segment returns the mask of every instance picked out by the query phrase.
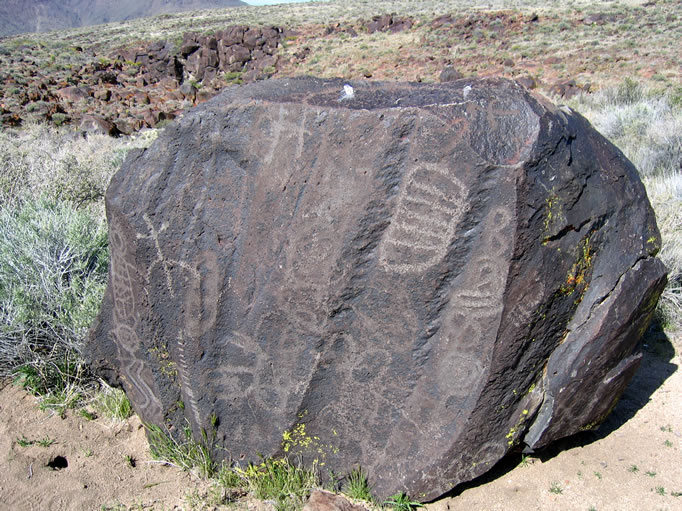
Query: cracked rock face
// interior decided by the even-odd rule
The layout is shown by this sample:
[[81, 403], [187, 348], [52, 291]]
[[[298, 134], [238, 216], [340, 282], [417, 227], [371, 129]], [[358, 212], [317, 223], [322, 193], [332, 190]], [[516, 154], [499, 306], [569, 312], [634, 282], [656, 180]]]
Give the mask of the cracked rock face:
[[354, 83], [308, 79], [272, 80], [229, 90], [168, 127], [149, 150], [131, 154], [112, 181], [106, 196], [112, 263], [107, 293], [88, 346], [93, 364], [112, 380], [122, 382], [140, 416], [179, 435], [188, 422], [198, 439], [204, 429], [219, 455], [243, 464], [267, 456], [293, 455], [339, 475], [363, 466], [378, 498], [403, 491], [420, 500], [430, 500], [487, 471], [512, 448], [525, 443], [534, 449], [600, 423], [612, 408], [639, 364], [637, 346], [666, 280], [664, 267], [655, 256], [661, 241], [645, 191], [633, 165], [578, 114], [554, 106], [511, 81], [466, 79], [444, 84]]

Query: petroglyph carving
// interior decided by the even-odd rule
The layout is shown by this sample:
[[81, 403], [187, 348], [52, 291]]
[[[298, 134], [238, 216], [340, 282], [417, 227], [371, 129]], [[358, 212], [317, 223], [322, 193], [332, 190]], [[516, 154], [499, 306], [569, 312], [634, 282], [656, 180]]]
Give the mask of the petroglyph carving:
[[200, 427], [202, 424], [197, 401], [189, 375], [188, 365], [185, 353], [185, 340], [182, 332], [180, 332], [177, 342], [178, 362], [178, 366], [182, 385], [182, 389], [189, 403], [192, 414], [196, 424]]
[[173, 268], [178, 267], [182, 268], [189, 272], [196, 281], [200, 279], [198, 271], [190, 265], [181, 260], [169, 259], [165, 257], [159, 239], [159, 235], [166, 230], [168, 226], [166, 224], [162, 224], [161, 228], [157, 231], [146, 213], [143, 218], [149, 231], [148, 235], [137, 234], [137, 239], [148, 239], [153, 242], [156, 252], [156, 258], [147, 270], [146, 277], [146, 282], [150, 283], [152, 272], [157, 265], [161, 267], [165, 277], [166, 285], [171, 297], [175, 298], [175, 283], [172, 273]]
[[119, 360], [124, 370], [124, 374], [136, 392], [136, 398], [135, 403], [144, 410], [152, 414], [156, 417], [160, 417], [162, 412], [161, 405], [154, 392], [146, 381], [150, 377], [148, 367], [144, 364], [143, 359], [139, 356], [140, 340], [134, 329], [125, 325], [121, 325], [113, 331], [113, 335], [116, 342]]
[[[462, 354], [468, 353], [472, 347], [477, 348], [479, 360], [487, 359], [488, 353], [480, 352], [480, 347], [490, 344], [482, 341], [483, 336], [495, 331], [499, 322], [503, 306], [502, 299], [509, 267], [504, 262], [512, 237], [510, 233], [512, 214], [502, 207], [494, 207], [483, 222], [488, 224], [481, 239], [481, 246], [476, 251], [478, 255], [468, 262], [464, 280], [452, 297], [452, 307], [449, 313], [447, 331], [451, 333], [447, 343], [454, 342], [454, 350]], [[446, 364], [441, 360], [438, 369], [444, 378], [463, 370], [473, 362], [465, 357]]]
[[283, 141], [296, 148], [294, 154], [297, 160], [302, 156], [304, 141], [306, 132], [305, 127], [307, 109], [300, 111], [289, 110], [282, 104], [279, 108], [278, 120], [273, 122], [271, 140], [271, 144], [267, 152], [263, 161], [266, 166], [272, 165], [278, 148]]
[[423, 271], [443, 258], [451, 241], [458, 223], [464, 212], [467, 189], [453, 174], [435, 164], [425, 163], [410, 170], [399, 195], [395, 214], [379, 248], [379, 261], [389, 269], [398, 273], [414, 273]]
[[[345, 474], [360, 462], [372, 475], [375, 494], [382, 499], [401, 490], [428, 501], [490, 469], [510, 448], [510, 437], [538, 448], [603, 418], [628, 381], [637, 362], [636, 343], [666, 278], [645, 240], [658, 240], [654, 217], [634, 168], [578, 115], [562, 113], [509, 80], [471, 78], [450, 84], [348, 83], [355, 91], [353, 100], [336, 101], [345, 81], [291, 78], [225, 90], [221, 97], [184, 115], [147, 150], [128, 157], [107, 191], [107, 213], [110, 220], [113, 274], [89, 345], [90, 357], [106, 376], [123, 381], [142, 419], [168, 428], [177, 440], [184, 440], [183, 429], [189, 420], [195, 436], [204, 428], [215, 433], [215, 455], [244, 464], [283, 454], [283, 434], [304, 430], [311, 443], [291, 448], [306, 466], [324, 462], [326, 469]], [[576, 233], [547, 238], [544, 221], [549, 190], [556, 190], [572, 223], [592, 232], [595, 249], [581, 302], [560, 292], [573, 265]], [[532, 426], [517, 422], [524, 409]], [[169, 377], [162, 364], [167, 357], [174, 373]], [[611, 180], [590, 179], [597, 174], [619, 177]], [[577, 193], [574, 184], [591, 182]]]
[[[257, 409], [262, 413], [284, 405], [287, 397], [282, 391], [284, 382], [278, 381], [278, 376], [282, 372], [275, 369], [270, 355], [259, 344], [254, 338], [240, 332], [233, 331], [227, 337], [223, 345], [223, 352], [226, 357], [225, 363], [216, 370], [215, 378], [223, 383], [223, 394], [227, 396], [241, 395], [246, 397], [249, 408], [253, 411]], [[291, 380], [291, 373], [286, 375]]]
[[137, 234], [137, 240], [150, 240], [157, 256], [147, 270], [145, 279], [148, 286], [151, 282], [153, 271], [157, 268], [161, 269], [165, 286], [172, 298], [179, 298], [177, 293], [184, 293], [181, 298], [184, 302], [181, 327], [177, 335], [178, 366], [182, 387], [197, 427], [201, 428], [203, 424], [199, 410], [197, 396], [190, 377], [189, 354], [190, 346], [195, 346], [200, 342], [199, 338], [212, 323], [216, 316], [220, 282], [216, 277], [218, 275], [217, 258], [213, 252], [204, 253], [202, 263], [205, 267], [205, 272], [212, 278], [203, 279], [199, 269], [184, 261], [166, 256], [160, 236], [168, 227], [166, 223], [157, 229], [149, 217], [146, 213], [143, 218], [149, 234]]
[[131, 391], [135, 392], [138, 397], [135, 401], [138, 405], [145, 408], [152, 417], [161, 417], [162, 411], [161, 404], [148, 382], [152, 381], [149, 368], [145, 366], [139, 352], [142, 346], [141, 341], [137, 333], [138, 323], [138, 314], [136, 309], [134, 284], [137, 274], [134, 264], [130, 260], [132, 256], [123, 240], [123, 227], [119, 221], [113, 220], [111, 227], [112, 234], [110, 238], [114, 249], [111, 264], [111, 275], [114, 316], [117, 322], [116, 328], [111, 332], [117, 348], [117, 352], [122, 371], [131, 387]]

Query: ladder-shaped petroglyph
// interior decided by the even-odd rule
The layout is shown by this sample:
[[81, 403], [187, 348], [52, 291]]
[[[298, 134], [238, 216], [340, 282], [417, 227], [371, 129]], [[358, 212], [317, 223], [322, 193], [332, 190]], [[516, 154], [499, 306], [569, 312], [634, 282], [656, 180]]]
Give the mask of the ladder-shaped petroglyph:
[[183, 390], [188, 402], [194, 419], [196, 424], [201, 427], [202, 423], [198, 407], [198, 404], [189, 375], [189, 370], [185, 353], [185, 341], [182, 330], [177, 340], [178, 367]]
[[138, 398], [134, 400], [148, 416], [158, 420], [162, 417], [162, 409], [161, 404], [150, 387], [151, 373], [138, 353], [142, 345], [141, 341], [137, 332], [138, 324], [138, 312], [136, 307], [134, 285], [137, 273], [135, 267], [130, 261], [133, 256], [123, 238], [123, 227], [121, 221], [115, 217], [111, 222], [110, 244], [112, 248], [111, 275], [114, 316], [117, 325], [112, 331], [113, 339], [117, 348], [117, 354], [123, 374], [129, 385], [131, 392], [137, 394]]
[[487, 216], [481, 240], [481, 245], [476, 251], [477, 253], [467, 265], [470, 266], [464, 274], [466, 278], [459, 289], [453, 294], [452, 301], [455, 306], [455, 310], [463, 314], [467, 318], [467, 322], [476, 322], [488, 317], [495, 317], [501, 312], [502, 304], [502, 297], [508, 272], [505, 256], [509, 249], [511, 237], [508, 231], [511, 225], [511, 214], [502, 207], [495, 207]]
[[390, 270], [399, 273], [413, 273], [423, 271], [435, 264], [444, 257], [453, 237], [456, 228], [465, 210], [467, 188], [451, 172], [432, 163], [425, 163], [410, 170], [400, 191], [394, 216], [379, 247], [379, 259], [381, 264]]

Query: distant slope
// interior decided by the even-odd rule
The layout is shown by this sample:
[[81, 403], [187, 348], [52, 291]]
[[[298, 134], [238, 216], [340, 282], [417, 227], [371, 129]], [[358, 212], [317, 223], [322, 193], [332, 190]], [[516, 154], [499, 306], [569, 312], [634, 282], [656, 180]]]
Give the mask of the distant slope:
[[1, 0], [0, 5], [0, 37], [27, 32], [43, 32], [117, 21], [121, 21], [167, 13], [204, 9], [233, 7], [247, 5], [239, 0], [103, 0]]

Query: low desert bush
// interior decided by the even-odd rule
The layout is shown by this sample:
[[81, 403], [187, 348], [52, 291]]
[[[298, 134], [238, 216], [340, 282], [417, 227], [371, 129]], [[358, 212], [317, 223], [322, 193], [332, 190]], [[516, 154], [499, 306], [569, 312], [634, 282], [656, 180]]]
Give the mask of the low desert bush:
[[[35, 373], [31, 388], [36, 393], [47, 393], [54, 382], [62, 379], [59, 375], [82, 376], [84, 371], [74, 369], [78, 366], [84, 337], [98, 310], [106, 282], [108, 267], [108, 256], [106, 224], [103, 218], [64, 202], [46, 199], [26, 200], [20, 205], [3, 206], [0, 210], [0, 375], [5, 376], [21, 368], [31, 367]], [[34, 379], [40, 377], [43, 382], [38, 385]], [[65, 377], [67, 383], [74, 378]]]
[[114, 139], [102, 136], [84, 136], [45, 125], [30, 125], [20, 131], [0, 131], [0, 377], [14, 376], [16, 380], [41, 398], [41, 407], [57, 409], [61, 412], [92, 395], [100, 385], [87, 370], [82, 354], [85, 336], [99, 309], [106, 283], [108, 268], [107, 230], [102, 199], [108, 182], [130, 148], [147, 146], [154, 137], [153, 133], [133, 139]]
[[662, 245], [659, 256], [668, 269], [668, 283], [660, 300], [658, 312], [663, 325], [677, 331], [682, 330], [682, 172], [675, 175], [664, 176], [644, 179], [650, 199], [656, 213], [657, 221], [662, 237]]
[[632, 80], [625, 80], [619, 87], [606, 89], [593, 94], [581, 94], [568, 104], [588, 118], [597, 129], [623, 151], [626, 156], [634, 163], [643, 178], [679, 175], [682, 171], [682, 109], [671, 93], [664, 93], [648, 90]]

